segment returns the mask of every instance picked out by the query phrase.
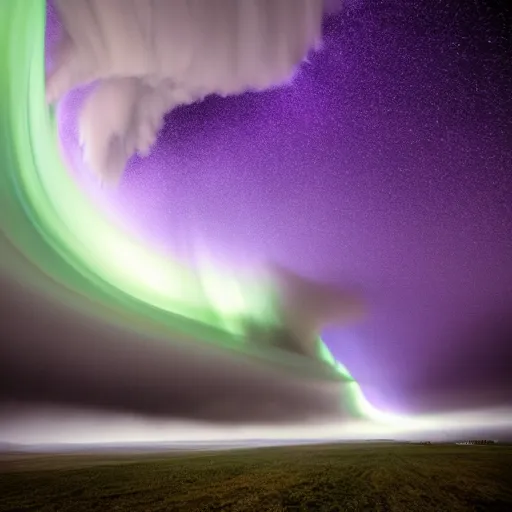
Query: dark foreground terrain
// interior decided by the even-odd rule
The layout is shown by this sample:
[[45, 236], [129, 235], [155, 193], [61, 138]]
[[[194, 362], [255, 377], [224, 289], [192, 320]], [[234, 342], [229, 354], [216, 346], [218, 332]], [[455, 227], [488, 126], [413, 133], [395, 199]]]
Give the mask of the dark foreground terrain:
[[132, 456], [82, 455], [12, 455], [0, 457], [0, 511], [102, 511], [248, 511], [255, 512], [293, 510], [332, 511], [484, 511], [512, 511], [512, 446], [479, 446], [382, 444], [370, 445], [341, 445], [307, 446], [214, 452], [136, 455]]

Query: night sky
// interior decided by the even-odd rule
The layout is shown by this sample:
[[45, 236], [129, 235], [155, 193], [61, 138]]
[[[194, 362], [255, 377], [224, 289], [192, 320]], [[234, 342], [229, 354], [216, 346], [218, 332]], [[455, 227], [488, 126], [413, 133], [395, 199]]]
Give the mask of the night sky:
[[367, 321], [353, 328], [327, 331], [324, 338], [336, 357], [347, 365], [377, 403], [410, 409], [481, 405], [511, 400], [512, 315], [512, 75], [509, 8], [486, 2], [373, 2], [350, 2], [342, 14], [327, 21], [324, 50], [313, 56], [290, 88], [226, 99], [213, 98], [170, 114], [156, 150], [149, 158], [133, 160], [119, 193], [120, 208], [149, 239], [166, 244], [174, 243], [177, 228], [184, 239], [193, 227], [227, 260], [276, 261], [308, 276], [341, 283], [352, 282], [364, 288], [371, 308]]
[[[291, 86], [229, 98], [213, 97], [170, 113], [151, 156], [133, 159], [117, 191], [101, 191], [103, 202], [109, 204], [142, 241], [185, 255], [194, 238], [199, 237], [219, 260], [248, 267], [274, 262], [306, 277], [362, 290], [368, 303], [368, 315], [361, 323], [327, 330], [322, 336], [336, 358], [346, 364], [374, 404], [397, 411], [425, 412], [512, 405], [512, 167], [512, 77], [511, 8], [491, 2], [350, 0], [341, 12], [325, 21], [324, 47], [303, 65]], [[245, 417], [252, 422], [260, 413], [249, 405], [274, 406], [273, 393], [291, 403], [289, 412], [280, 410], [277, 419], [297, 413], [301, 396], [257, 372], [251, 376], [256, 392], [242, 385], [247, 375], [241, 367], [235, 371], [196, 355], [183, 363], [156, 348], [142, 356], [131, 334], [106, 331], [57, 308], [42, 311], [27, 290], [3, 294], [0, 307], [4, 321], [1, 350], [8, 363], [0, 364], [4, 381], [0, 394], [3, 400], [40, 400], [206, 419], [231, 418], [201, 404], [244, 388], [227, 408], [246, 406]], [[104, 353], [94, 375], [73, 374], [69, 361], [80, 361], [86, 351], [66, 345], [55, 332], [68, 333], [94, 357], [94, 346]], [[207, 384], [202, 391], [190, 385], [185, 407], [181, 389], [199, 372]], [[72, 115], [63, 124], [72, 145], [76, 146]], [[34, 324], [44, 333], [33, 346], [30, 337]], [[169, 374], [164, 363], [170, 358], [182, 373]], [[316, 398], [302, 396], [304, 409], [311, 411]], [[107, 368], [122, 354], [124, 370]], [[19, 354], [30, 354], [30, 362], [14, 363]], [[67, 99], [72, 108], [80, 97], [79, 92]], [[57, 370], [59, 356], [67, 370]]]

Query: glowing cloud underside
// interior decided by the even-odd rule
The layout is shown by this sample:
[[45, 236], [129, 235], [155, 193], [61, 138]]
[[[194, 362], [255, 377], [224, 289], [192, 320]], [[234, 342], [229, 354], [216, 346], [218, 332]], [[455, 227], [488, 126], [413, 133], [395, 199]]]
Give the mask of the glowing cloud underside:
[[[258, 321], [272, 325], [276, 320], [265, 304], [271, 291], [264, 286], [242, 286], [242, 282], [228, 274], [222, 276], [209, 265], [204, 265], [196, 272], [142, 246], [107, 221], [91, 204], [67, 171], [60, 157], [55, 117], [46, 107], [44, 59], [45, 0], [14, 1], [2, 2], [0, 8], [0, 51], [4, 72], [0, 78], [0, 162], [0, 186], [3, 211], [0, 244], [2, 272], [56, 300], [65, 301], [71, 307], [93, 318], [127, 327], [146, 336], [155, 334], [169, 338], [179, 335], [226, 348], [231, 348], [306, 375], [308, 360], [258, 348], [244, 341], [243, 323], [247, 316], [257, 317]], [[346, 369], [335, 361], [325, 344], [320, 341], [319, 358], [328, 363], [340, 380], [340, 386], [350, 386], [354, 412], [365, 415], [374, 413]]]

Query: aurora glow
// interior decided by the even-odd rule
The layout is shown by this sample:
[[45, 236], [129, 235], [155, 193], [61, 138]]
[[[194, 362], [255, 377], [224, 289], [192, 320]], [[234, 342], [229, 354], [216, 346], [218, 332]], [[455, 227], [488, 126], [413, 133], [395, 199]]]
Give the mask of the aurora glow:
[[[0, 138], [3, 172], [1, 176], [2, 203], [8, 214], [2, 218], [2, 272], [57, 301], [63, 301], [87, 317], [121, 325], [141, 335], [156, 335], [172, 340], [179, 336], [236, 350], [305, 377], [318, 374], [319, 368], [302, 358], [261, 348], [244, 340], [242, 323], [250, 316], [260, 323], [271, 325], [275, 322], [269, 302], [272, 291], [269, 285], [249, 283], [228, 273], [221, 275], [208, 260], [195, 272], [142, 246], [103, 217], [82, 192], [63, 163], [56, 134], [56, 115], [46, 107], [44, 85], [44, 55], [45, 1], [24, 2], [2, 2], [0, 20], [2, 62], [8, 71], [1, 80], [0, 99], [3, 103]], [[334, 360], [325, 344], [320, 342], [319, 357], [330, 365], [333, 371], [324, 373], [325, 378], [339, 380], [342, 394], [358, 404], [352, 412], [360, 414], [369, 410], [359, 388], [345, 368]]]
[[[307, 75], [284, 99], [298, 102], [289, 109], [297, 114], [269, 131], [267, 124], [275, 112], [262, 100], [265, 135], [279, 139], [284, 149], [276, 152], [278, 163], [270, 162], [268, 173], [283, 163], [283, 176], [271, 182], [286, 192], [271, 198], [276, 203], [287, 193], [296, 199], [293, 209], [289, 204], [283, 214], [302, 224], [296, 230], [288, 223], [241, 222], [244, 230], [272, 231], [272, 238], [293, 238], [270, 246], [264, 254], [293, 266], [293, 257], [301, 252], [300, 266], [306, 276], [348, 270], [369, 286], [378, 281], [377, 291], [386, 304], [356, 333], [325, 332], [330, 348], [319, 342], [319, 355], [329, 366], [314, 364], [306, 358], [262, 347], [243, 335], [246, 316], [263, 327], [276, 324], [272, 279], [264, 275], [236, 272], [210, 258], [206, 243], [188, 266], [141, 243], [96, 207], [76, 179], [76, 158], [72, 164], [62, 161], [58, 130], [73, 123], [63, 104], [54, 114], [44, 106], [44, 1], [1, 2], [0, 6], [0, 50], [5, 71], [1, 80], [0, 154], [3, 162], [0, 191], [4, 214], [0, 223], [1, 306], [7, 332], [0, 356], [0, 373], [13, 388], [46, 388], [34, 396], [80, 408], [99, 404], [108, 412], [62, 411], [29, 405], [27, 414], [9, 408], [0, 412], [0, 438], [31, 443], [64, 439], [88, 442], [212, 438], [348, 438], [454, 432], [469, 428], [510, 428], [510, 409], [484, 408], [488, 395], [479, 388], [495, 374], [507, 364], [506, 350], [478, 353], [470, 370], [471, 342], [453, 335], [440, 318], [452, 317], [455, 323], [492, 304], [510, 282], [507, 187], [497, 155], [504, 161], [508, 154], [481, 121], [473, 132], [462, 112], [479, 112], [473, 101], [475, 76], [460, 72], [449, 96], [443, 88], [447, 78], [442, 67], [431, 69], [433, 51], [450, 48], [443, 62], [455, 70], [465, 68], [467, 47], [458, 59], [452, 52], [454, 31], [443, 28], [443, 42], [425, 43], [415, 31], [430, 19], [410, 4], [414, 30], [407, 24], [377, 27], [382, 13], [377, 7], [347, 25], [354, 33], [343, 38], [338, 26], [311, 84]], [[295, 390], [287, 394], [263, 370], [254, 379], [267, 395], [258, 400], [257, 392], [241, 397], [249, 409], [263, 409], [273, 394], [294, 399], [311, 388], [314, 401], [323, 394], [313, 390], [318, 383], [333, 385], [339, 402], [352, 406], [352, 415], [363, 415], [364, 422], [333, 419], [327, 425], [272, 425], [248, 424], [242, 411], [235, 413], [237, 426], [216, 426], [211, 409], [173, 416], [172, 402], [181, 398], [174, 388], [200, 387], [208, 402], [213, 381], [227, 381], [219, 396], [246, 387], [253, 369], [272, 369]], [[387, 391], [409, 394], [410, 406], [423, 406], [429, 389], [436, 389], [450, 410], [469, 409], [469, 413], [436, 414], [434, 403], [430, 413], [414, 417], [390, 414], [373, 409], [347, 371], [334, 360], [331, 350], [343, 361], [346, 357], [367, 393], [374, 384], [384, 388], [382, 404], [387, 406]], [[170, 216], [163, 211], [168, 188], [160, 186], [175, 179], [171, 171], [163, 176], [150, 175], [149, 195], [142, 179], [128, 175], [131, 188], [140, 195], [128, 217], [148, 214], [143, 201], [155, 201], [166, 235], [174, 235]], [[230, 153], [234, 167], [245, 164], [242, 186], [250, 188], [249, 174], [259, 171], [239, 155], [248, 151], [248, 136], [240, 134], [238, 153]], [[186, 347], [206, 364], [181, 368], [174, 347]], [[399, 374], [428, 374], [429, 388], [419, 389], [393, 378]], [[301, 184], [321, 185], [314, 191], [287, 189], [285, 180], [293, 180], [297, 169], [310, 177]], [[220, 365], [202, 381], [192, 373], [215, 368], [214, 352], [231, 355], [229, 371]], [[113, 381], [120, 396], [133, 393], [140, 380], [143, 391], [137, 402], [109, 400]], [[305, 143], [309, 136], [314, 142], [314, 155], [285, 152], [293, 140]], [[136, 162], [136, 169], [171, 168], [159, 150], [154, 160]], [[208, 162], [192, 156], [196, 161], [186, 172], [208, 171], [201, 179], [216, 181]], [[214, 136], [207, 148], [217, 163], [220, 152], [232, 150]], [[60, 386], [102, 395], [94, 404], [73, 390], [72, 402]], [[459, 144], [447, 144], [441, 133], [458, 125]], [[438, 114], [442, 103], [464, 105], [458, 114]], [[395, 72], [392, 79], [370, 60], [377, 55]], [[451, 387], [447, 374], [466, 390], [466, 404]], [[330, 219], [344, 200], [351, 218]], [[343, 83], [340, 94], [328, 90], [354, 72], [359, 79]], [[212, 208], [206, 214], [217, 219], [216, 232], [227, 217]], [[237, 232], [238, 244], [254, 251], [250, 238]], [[484, 325], [480, 345], [491, 346], [493, 339]], [[144, 417], [162, 413], [180, 419], [176, 422]], [[447, 7], [439, 24], [448, 26], [454, 18]], [[310, 176], [318, 163], [330, 177]], [[239, 136], [228, 125], [221, 128], [224, 138]], [[299, 211], [303, 206], [316, 205], [306, 220]], [[296, 121], [307, 134], [299, 136], [289, 128]], [[258, 214], [243, 190], [249, 216]], [[338, 150], [366, 153], [362, 161]], [[358, 129], [339, 128], [340, 116]], [[360, 56], [354, 49], [354, 36], [365, 48]], [[504, 106], [488, 111], [502, 110], [500, 130], [506, 127]], [[410, 58], [418, 65], [418, 77], [410, 73]], [[168, 133], [160, 148], [177, 143]], [[279, 217], [272, 203], [266, 202], [273, 220]], [[117, 335], [123, 343], [114, 348], [107, 346]], [[304, 94], [303, 85], [317, 88], [314, 95]], [[380, 104], [397, 115], [381, 116]], [[430, 153], [432, 140], [440, 142], [433, 158]], [[433, 214], [447, 219], [441, 230]], [[495, 101], [494, 88], [480, 84]], [[437, 21], [439, 6], [428, 11]], [[507, 385], [501, 383], [501, 395], [507, 398]], [[188, 419], [206, 421], [206, 425], [187, 423]], [[121, 265], [110, 256], [122, 253]], [[494, 56], [485, 41], [487, 59]], [[34, 330], [20, 328], [33, 321]], [[466, 168], [470, 159], [478, 171]], [[219, 172], [230, 185], [232, 177]], [[25, 300], [33, 292], [38, 301]], [[406, 47], [394, 48], [399, 39]], [[280, 259], [279, 250], [291, 255]], [[355, 91], [364, 91], [364, 102]]]

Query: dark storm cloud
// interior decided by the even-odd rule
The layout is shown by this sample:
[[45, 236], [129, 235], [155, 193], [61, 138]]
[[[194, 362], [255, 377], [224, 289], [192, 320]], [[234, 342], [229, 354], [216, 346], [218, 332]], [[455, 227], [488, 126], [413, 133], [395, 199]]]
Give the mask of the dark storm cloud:
[[[116, 411], [128, 411], [157, 416], [216, 422], [277, 422], [336, 416], [340, 414], [340, 384], [318, 379], [301, 379], [262, 362], [257, 363], [249, 359], [192, 343], [173, 343], [168, 340], [143, 339], [127, 330], [78, 313], [5, 278], [1, 278], [0, 315], [2, 322], [0, 345], [0, 398], [6, 401], [42, 402]], [[1, 254], [5, 256], [8, 246], [3, 243]]]

